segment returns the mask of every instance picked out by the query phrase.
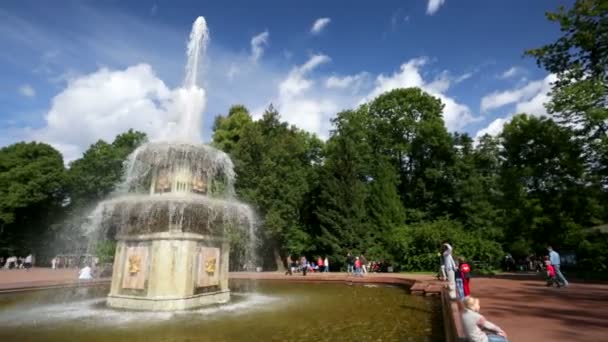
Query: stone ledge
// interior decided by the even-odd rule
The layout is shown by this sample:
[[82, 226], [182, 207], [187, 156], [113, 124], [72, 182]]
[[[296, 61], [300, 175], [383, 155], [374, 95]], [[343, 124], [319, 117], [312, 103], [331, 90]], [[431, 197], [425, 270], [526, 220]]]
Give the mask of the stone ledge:
[[181, 298], [156, 298], [129, 296], [113, 295], [107, 297], [107, 305], [114, 308], [148, 311], [173, 311], [193, 309], [208, 305], [227, 303], [230, 299], [230, 291], [217, 291], [219, 292], [208, 293]]

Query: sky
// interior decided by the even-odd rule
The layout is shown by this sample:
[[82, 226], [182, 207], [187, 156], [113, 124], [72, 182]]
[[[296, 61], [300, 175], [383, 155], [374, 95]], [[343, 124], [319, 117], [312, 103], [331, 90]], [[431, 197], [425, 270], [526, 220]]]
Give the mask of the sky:
[[533, 59], [523, 56], [524, 51], [554, 41], [559, 35], [559, 27], [545, 19], [545, 13], [562, 5], [571, 6], [572, 0], [436, 0], [366, 1], [362, 0], [308, 1], [291, 1], [117, 0], [58, 0], [54, 1], [2, 0], [0, 7], [0, 146], [34, 140], [49, 143], [63, 153], [66, 162], [79, 158], [84, 150], [99, 139], [110, 141], [118, 134], [132, 127], [155, 137], [175, 118], [173, 99], [185, 76], [186, 45], [193, 21], [203, 15], [209, 27], [210, 41], [198, 81], [205, 91], [207, 101], [201, 128], [203, 141], [210, 142], [214, 117], [226, 113], [231, 105], [244, 104], [257, 119], [272, 102], [283, 119], [324, 139], [330, 137], [331, 118], [342, 110], [354, 108], [393, 88], [420, 87], [444, 102], [444, 120], [449, 131], [465, 132], [476, 138], [486, 133], [496, 135], [515, 113], [546, 115], [544, 106], [554, 77], [538, 67]]

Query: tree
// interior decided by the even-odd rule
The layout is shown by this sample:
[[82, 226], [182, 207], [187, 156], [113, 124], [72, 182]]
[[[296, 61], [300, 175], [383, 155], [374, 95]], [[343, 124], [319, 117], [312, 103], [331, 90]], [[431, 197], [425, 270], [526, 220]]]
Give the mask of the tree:
[[608, 144], [607, 140], [608, 126], [608, 0], [577, 0], [572, 8], [567, 11], [562, 5], [557, 12], [547, 12], [548, 20], [559, 23], [562, 35], [557, 41], [538, 48], [526, 51], [527, 55], [534, 57], [539, 65], [558, 77], [553, 86], [551, 99], [547, 106], [550, 113], [555, 115], [559, 122], [574, 130], [578, 139], [584, 143], [584, 152], [589, 167], [604, 185], [608, 185]]
[[392, 162], [399, 176], [399, 191], [405, 207], [411, 210], [417, 210], [425, 214], [438, 215], [445, 214], [446, 209], [445, 196], [444, 192], [450, 189], [445, 171], [452, 162], [452, 154], [451, 141], [444, 124], [442, 117], [443, 105], [440, 100], [424, 92], [418, 88], [396, 89], [381, 95], [370, 103], [368, 107], [370, 119], [371, 144], [374, 149], [374, 153], [384, 155]]
[[[84, 228], [89, 222], [89, 215], [94, 209], [97, 203], [107, 198], [121, 181], [124, 174], [124, 164], [129, 155], [146, 140], [146, 135], [141, 132], [130, 130], [117, 136], [111, 144], [101, 140], [92, 145], [86, 150], [81, 158], [72, 162], [67, 172], [65, 190], [68, 196], [69, 204], [65, 209], [62, 216], [51, 225], [49, 230], [54, 241], [53, 246], [56, 251], [84, 252], [88, 247], [88, 241], [91, 237], [85, 236]], [[113, 239], [113, 236], [101, 236], [97, 239]], [[94, 241], [102, 244], [106, 241]]]
[[473, 148], [473, 141], [468, 135], [455, 133], [453, 138], [455, 162], [450, 172], [452, 177], [453, 193], [450, 204], [450, 217], [462, 222], [465, 228], [471, 230], [481, 231], [486, 238], [501, 239], [501, 223], [502, 212], [497, 205], [502, 194], [498, 185], [500, 164], [499, 157], [498, 140], [489, 136], [485, 136], [480, 139], [477, 147]]
[[18, 143], [0, 149], [0, 253], [29, 252], [35, 246], [39, 246], [41, 235], [45, 230], [49, 221], [55, 218], [61, 210], [65, 197], [64, 187], [65, 181], [65, 171], [61, 154], [51, 146], [41, 143], [31, 142], [33, 143]]
[[310, 191], [309, 181], [314, 178], [310, 174], [315, 163], [318, 163], [320, 142], [315, 136], [305, 133], [280, 121], [279, 113], [271, 106], [260, 120], [244, 126], [232, 150], [237, 177], [235, 189], [241, 198], [254, 205], [263, 219], [262, 229], [266, 254], [264, 259], [269, 267], [282, 267], [282, 256], [286, 253], [301, 253], [312, 248], [312, 241], [303, 226], [303, 210], [305, 197]]
[[233, 151], [236, 145], [239, 141], [248, 125], [252, 124], [252, 119], [246, 107], [239, 105], [235, 105], [230, 108], [227, 116], [216, 116], [213, 128], [213, 145], [217, 148], [229, 154]]
[[90, 146], [81, 158], [72, 162], [68, 171], [68, 189], [71, 203], [76, 207], [80, 208], [88, 206], [104, 199], [113, 191], [122, 178], [124, 173], [124, 163], [128, 156], [140, 145], [147, 140], [145, 133], [130, 130], [117, 136], [113, 142], [109, 144], [101, 140]]
[[565, 243], [568, 239], [569, 234], [594, 221], [592, 207], [586, 192], [586, 185], [582, 180], [584, 169], [580, 145], [575, 142], [570, 131], [558, 125], [550, 119], [532, 117], [525, 115], [517, 115], [504, 128], [501, 138], [503, 148], [500, 155], [504, 160], [501, 172], [501, 182], [504, 206], [508, 219], [506, 223], [508, 241], [514, 241], [518, 238], [533, 244], [538, 248], [547, 243]]
[[317, 238], [320, 250], [327, 254], [339, 264], [343, 262], [348, 251], [355, 253], [363, 251], [367, 246], [369, 234], [369, 229], [366, 206], [369, 190], [371, 155], [372, 150], [368, 132], [369, 117], [366, 109], [363, 107], [357, 110], [345, 111], [337, 114], [336, 118], [332, 120], [334, 127], [326, 147], [326, 156], [325, 163], [320, 171], [320, 190], [316, 200], [317, 206], [314, 211], [317, 219], [319, 231]]

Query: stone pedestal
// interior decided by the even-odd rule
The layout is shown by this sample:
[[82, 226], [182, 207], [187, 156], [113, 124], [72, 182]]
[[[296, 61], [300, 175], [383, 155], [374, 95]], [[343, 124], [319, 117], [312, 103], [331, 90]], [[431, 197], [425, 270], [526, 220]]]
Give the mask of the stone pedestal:
[[211, 304], [224, 303], [229, 300], [228, 276], [229, 244], [222, 238], [178, 231], [128, 236], [118, 236], [110, 294], [107, 299], [107, 304], [112, 307], [140, 310], [168, 311], [189, 309]]

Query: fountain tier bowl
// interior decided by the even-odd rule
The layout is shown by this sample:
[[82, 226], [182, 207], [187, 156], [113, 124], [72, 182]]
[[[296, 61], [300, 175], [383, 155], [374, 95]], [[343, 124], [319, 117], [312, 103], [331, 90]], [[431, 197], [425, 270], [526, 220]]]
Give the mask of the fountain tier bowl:
[[101, 203], [95, 219], [100, 221], [105, 230], [115, 234], [118, 239], [127, 236], [165, 232], [178, 232], [217, 236], [224, 236], [228, 229], [239, 226], [246, 226], [252, 223], [253, 212], [249, 206], [233, 200], [225, 200], [190, 194], [168, 194], [164, 195], [129, 195]]

